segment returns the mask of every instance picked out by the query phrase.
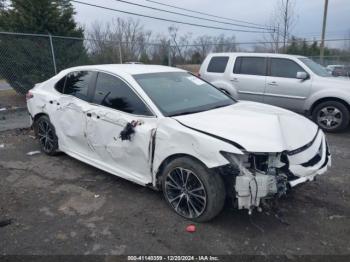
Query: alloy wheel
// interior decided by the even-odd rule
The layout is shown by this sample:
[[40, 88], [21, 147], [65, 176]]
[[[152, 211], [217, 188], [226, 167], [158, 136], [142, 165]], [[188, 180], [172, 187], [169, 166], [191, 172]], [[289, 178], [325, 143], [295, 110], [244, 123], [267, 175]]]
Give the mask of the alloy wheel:
[[334, 129], [338, 127], [342, 123], [343, 119], [343, 115], [341, 111], [337, 108], [333, 106], [329, 106], [325, 107], [320, 110], [319, 111], [317, 115], [317, 121], [320, 126], [325, 129]]
[[38, 126], [38, 132], [37, 134], [41, 145], [43, 150], [46, 152], [51, 152], [54, 148], [54, 131], [51, 126], [47, 121], [39, 121]]
[[168, 201], [177, 213], [184, 217], [189, 218], [197, 218], [205, 211], [207, 203], [207, 196], [206, 191], [201, 181], [196, 175], [193, 171], [179, 167], [176, 167], [171, 171], [167, 174], [165, 182], [165, 195]]

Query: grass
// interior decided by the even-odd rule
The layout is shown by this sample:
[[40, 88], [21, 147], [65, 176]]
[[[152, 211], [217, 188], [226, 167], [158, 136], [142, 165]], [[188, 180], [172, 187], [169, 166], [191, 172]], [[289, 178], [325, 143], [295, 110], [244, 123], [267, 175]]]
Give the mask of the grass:
[[0, 90], [0, 97], [16, 96], [23, 96], [21, 95], [16, 93], [16, 91], [12, 89], [8, 89], [6, 90]]

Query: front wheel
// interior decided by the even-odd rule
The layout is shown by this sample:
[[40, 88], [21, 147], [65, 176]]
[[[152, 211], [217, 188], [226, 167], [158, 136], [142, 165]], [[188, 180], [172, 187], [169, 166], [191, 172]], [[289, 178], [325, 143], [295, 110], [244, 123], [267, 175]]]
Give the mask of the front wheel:
[[220, 213], [223, 208], [226, 196], [224, 184], [221, 177], [217, 174], [211, 173], [207, 168], [197, 161], [187, 157], [181, 157], [169, 163], [164, 170], [162, 176], [162, 188], [165, 199], [174, 211], [181, 216], [196, 222], [203, 222], [211, 220]]
[[347, 107], [343, 103], [336, 101], [327, 101], [323, 102], [316, 106], [312, 113], [312, 117], [315, 122], [324, 130], [328, 132], [338, 132], [344, 130], [348, 126], [349, 122], [349, 111]]

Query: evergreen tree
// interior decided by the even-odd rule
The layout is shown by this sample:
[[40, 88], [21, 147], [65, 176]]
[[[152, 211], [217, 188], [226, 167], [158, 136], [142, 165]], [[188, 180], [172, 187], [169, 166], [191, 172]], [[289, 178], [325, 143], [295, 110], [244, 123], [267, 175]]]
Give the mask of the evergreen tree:
[[151, 62], [149, 57], [147, 53], [146, 52], [142, 52], [140, 58], [140, 62], [144, 63], [145, 64], [150, 64], [150, 62]]
[[[17, 92], [24, 93], [29, 89], [33, 87], [35, 83], [41, 82], [55, 74], [54, 70], [49, 36], [47, 37], [0, 35], [1, 64], [0, 69], [0, 74]], [[9, 8], [0, 10], [0, 30], [5, 31], [14, 32], [65, 36], [82, 38], [84, 35], [83, 29], [77, 25], [74, 19], [74, 10], [72, 5], [69, 0], [11, 0]], [[83, 41], [59, 38], [54, 37], [53, 42], [56, 61], [58, 70], [75, 65], [87, 63], [87, 55]]]
[[201, 54], [197, 51], [193, 53], [191, 57], [191, 63], [194, 64], [200, 64], [202, 63], [202, 59]]

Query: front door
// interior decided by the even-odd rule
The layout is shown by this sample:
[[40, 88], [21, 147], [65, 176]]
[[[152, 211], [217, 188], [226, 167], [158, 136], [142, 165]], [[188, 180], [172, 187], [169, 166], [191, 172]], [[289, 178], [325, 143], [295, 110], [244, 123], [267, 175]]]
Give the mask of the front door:
[[270, 69], [269, 75], [266, 79], [266, 87], [264, 97], [264, 103], [265, 103], [285, 108], [298, 112], [302, 113], [304, 106], [305, 100], [309, 95], [311, 87], [311, 79], [302, 80], [296, 78], [298, 72], [305, 72], [305, 70], [298, 64], [294, 61], [290, 59], [278, 58], [270, 58]]
[[157, 125], [157, 119], [143, 101], [125, 82], [116, 76], [104, 73], [98, 73], [96, 83], [96, 87], [92, 101], [93, 105], [87, 116], [86, 135], [87, 141], [89, 145], [95, 153], [95, 157], [105, 169], [134, 182], [145, 184], [152, 182], [152, 173], [151, 171], [153, 135]]

